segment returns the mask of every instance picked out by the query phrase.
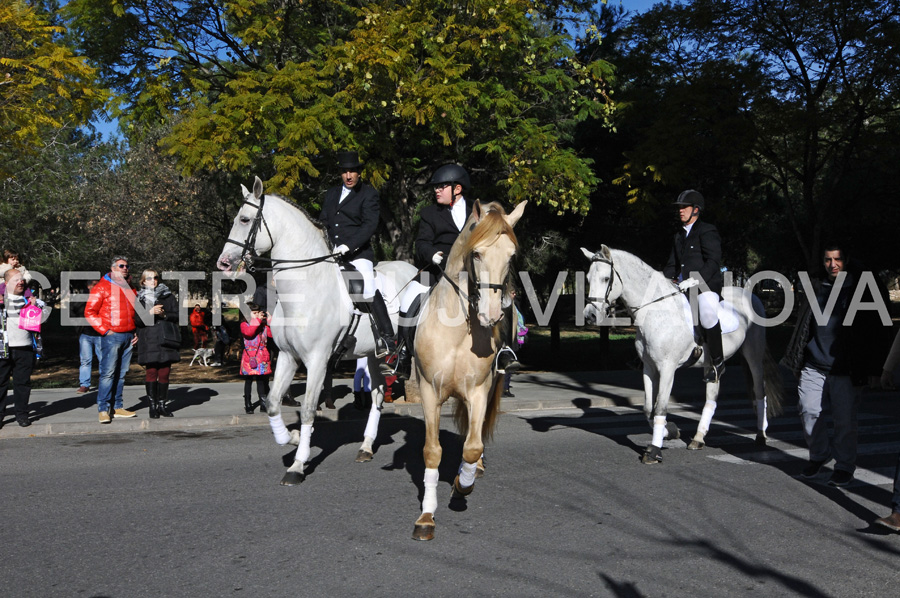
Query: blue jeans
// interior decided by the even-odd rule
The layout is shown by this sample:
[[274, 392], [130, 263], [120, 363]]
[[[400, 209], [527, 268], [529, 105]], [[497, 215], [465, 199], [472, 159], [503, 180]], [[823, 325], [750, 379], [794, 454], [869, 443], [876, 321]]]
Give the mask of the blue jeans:
[[79, 338], [79, 354], [80, 358], [79, 377], [79, 386], [90, 388], [93, 358], [95, 354], [99, 361], [101, 346], [101, 337], [87, 334], [81, 334]]
[[99, 364], [100, 373], [97, 399], [98, 411], [108, 411], [114, 389], [115, 389], [114, 408], [119, 409], [123, 408], [123, 396], [125, 376], [130, 366], [132, 347], [133, 332], [120, 333], [109, 332], [101, 338]]

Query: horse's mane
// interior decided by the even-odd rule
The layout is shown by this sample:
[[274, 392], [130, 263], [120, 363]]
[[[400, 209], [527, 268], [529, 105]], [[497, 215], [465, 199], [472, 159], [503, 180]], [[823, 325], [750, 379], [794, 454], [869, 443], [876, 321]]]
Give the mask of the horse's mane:
[[330, 238], [327, 232], [327, 226], [317, 218], [312, 217], [305, 208], [291, 200], [277, 194], [266, 194], [266, 197], [271, 197], [282, 201], [289, 207], [293, 208], [299, 211], [303, 217], [313, 225], [321, 234], [325, 242], [329, 249], [334, 249]]
[[616, 264], [624, 263], [629, 269], [634, 269], [639, 271], [645, 276], [649, 276], [651, 272], [661, 273], [635, 255], [623, 250], [613, 249], [610, 250], [613, 255], [613, 259]]
[[509, 236], [513, 243], [515, 248], [518, 249], [518, 241], [513, 229], [504, 218], [506, 211], [499, 202], [490, 202], [481, 206], [484, 212], [482, 219], [476, 223], [469, 224], [463, 228], [457, 241], [453, 246], [448, 260], [448, 264], [457, 257], [461, 259], [473, 251], [475, 247], [487, 240], [498, 237], [505, 234]]

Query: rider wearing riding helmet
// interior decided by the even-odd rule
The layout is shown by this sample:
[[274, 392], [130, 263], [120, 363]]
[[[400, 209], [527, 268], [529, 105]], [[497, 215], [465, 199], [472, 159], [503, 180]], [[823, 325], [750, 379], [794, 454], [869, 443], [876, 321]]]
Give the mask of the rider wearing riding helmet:
[[673, 205], [678, 206], [678, 213], [682, 228], [675, 235], [672, 251], [663, 273], [685, 289], [690, 287], [684, 283], [690, 278], [703, 282], [707, 288], [697, 295], [696, 306], [707, 347], [711, 367], [704, 377], [706, 382], [717, 382], [725, 369], [723, 355], [721, 327], [718, 318], [718, 307], [724, 282], [720, 267], [722, 257], [720, 236], [716, 226], [699, 220], [701, 211], [705, 209], [704, 197], [696, 190], [686, 190], [681, 193]]
[[382, 355], [394, 349], [396, 341], [386, 305], [380, 292], [375, 288], [374, 254], [370, 238], [375, 234], [380, 218], [379, 194], [372, 186], [361, 181], [360, 174], [363, 163], [359, 161], [357, 152], [343, 151], [338, 153], [338, 166], [341, 172], [342, 185], [332, 187], [327, 191], [319, 219], [326, 225], [328, 235], [341, 259], [352, 264], [361, 275], [363, 282], [362, 298], [355, 297], [354, 301], [361, 311], [368, 311], [372, 316], [376, 333], [377, 353]]
[[[431, 274], [427, 284], [435, 284], [441, 277], [445, 260], [471, 212], [472, 204], [465, 199], [463, 193], [471, 188], [471, 181], [466, 169], [456, 164], [446, 164], [436, 170], [429, 181], [435, 192], [436, 204], [427, 206], [421, 210], [419, 227], [415, 245], [416, 265]], [[399, 333], [401, 340], [399, 344], [396, 369], [392, 371], [386, 366], [386, 373], [395, 373], [400, 379], [409, 379], [411, 372], [412, 344], [414, 336], [415, 324], [408, 326], [401, 323]], [[406, 322], [408, 317], [415, 320], [419, 309], [419, 297], [428, 288], [414, 282], [401, 297], [401, 322]], [[506, 344], [505, 340], [497, 356], [497, 369], [499, 373], [513, 372], [521, 368], [514, 352]], [[505, 313], [505, 321], [509, 325], [511, 313]], [[507, 334], [501, 337], [505, 339], [511, 336]]]

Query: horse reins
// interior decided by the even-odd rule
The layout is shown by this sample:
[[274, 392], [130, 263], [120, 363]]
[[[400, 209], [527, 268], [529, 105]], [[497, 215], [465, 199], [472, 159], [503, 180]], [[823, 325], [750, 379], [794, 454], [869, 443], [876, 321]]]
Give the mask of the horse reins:
[[[333, 253], [313, 258], [290, 260], [292, 259], [276, 259], [259, 256], [255, 249], [256, 237], [263, 226], [273, 246], [274, 241], [267, 223], [263, 215], [263, 209], [265, 201], [265, 195], [259, 198], [260, 204], [256, 205], [246, 199], [242, 203], [258, 209], [246, 241], [242, 242], [228, 238], [225, 242], [235, 244], [242, 249], [241, 261], [246, 262], [249, 256], [250, 264], [246, 269], [251, 272], [275, 271], [307, 267], [316, 264], [339, 258], [341, 254]], [[264, 261], [273, 265], [268, 268], [262, 268], [252, 265], [257, 261]], [[279, 267], [280, 264], [295, 264], [287, 267]]]
[[[663, 295], [644, 304], [633, 308], [626, 306], [633, 318], [635, 313], [641, 309], [648, 306], [668, 298], [682, 294], [682, 291], [679, 289], [671, 293]], [[598, 253], [595, 253], [591, 261], [605, 263], [609, 265], [613, 274], [617, 277], [624, 288], [624, 282], [615, 267], [611, 257], [608, 259], [602, 256]], [[609, 298], [613, 285], [611, 281], [607, 286], [605, 294], [602, 300], [607, 306], [607, 315], [614, 314], [613, 308], [609, 301]], [[587, 299], [592, 303], [599, 301], [599, 297], [588, 296]]]

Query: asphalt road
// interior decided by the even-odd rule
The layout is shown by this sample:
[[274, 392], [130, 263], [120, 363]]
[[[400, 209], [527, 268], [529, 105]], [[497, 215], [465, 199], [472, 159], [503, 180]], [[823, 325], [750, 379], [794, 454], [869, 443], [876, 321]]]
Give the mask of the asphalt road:
[[[0, 572], [5, 596], [151, 596], [611, 596], [615, 597], [756, 596], [896, 596], [900, 573], [900, 535], [885, 534], [868, 523], [888, 512], [892, 469], [900, 443], [900, 422], [890, 415], [863, 414], [859, 481], [844, 491], [796, 478], [805, 457], [794, 412], [773, 423], [769, 448], [755, 447], [749, 409], [720, 409], [705, 451], [688, 452], [681, 441], [668, 442], [662, 465], [640, 465], [637, 455], [650, 438], [645, 421], [635, 407], [507, 413], [487, 454], [487, 473], [466, 502], [449, 503], [449, 488], [460, 458], [460, 440], [450, 429], [442, 434], [443, 452], [436, 538], [429, 543], [410, 539], [421, 500], [423, 423], [415, 418], [384, 417], [375, 459], [367, 464], [353, 463], [364, 422], [317, 422], [310, 473], [302, 485], [290, 488], [278, 485], [293, 452], [275, 445], [266, 427], [6, 440], [0, 445], [2, 522]], [[691, 432], [698, 414], [684, 410], [671, 418]]]

